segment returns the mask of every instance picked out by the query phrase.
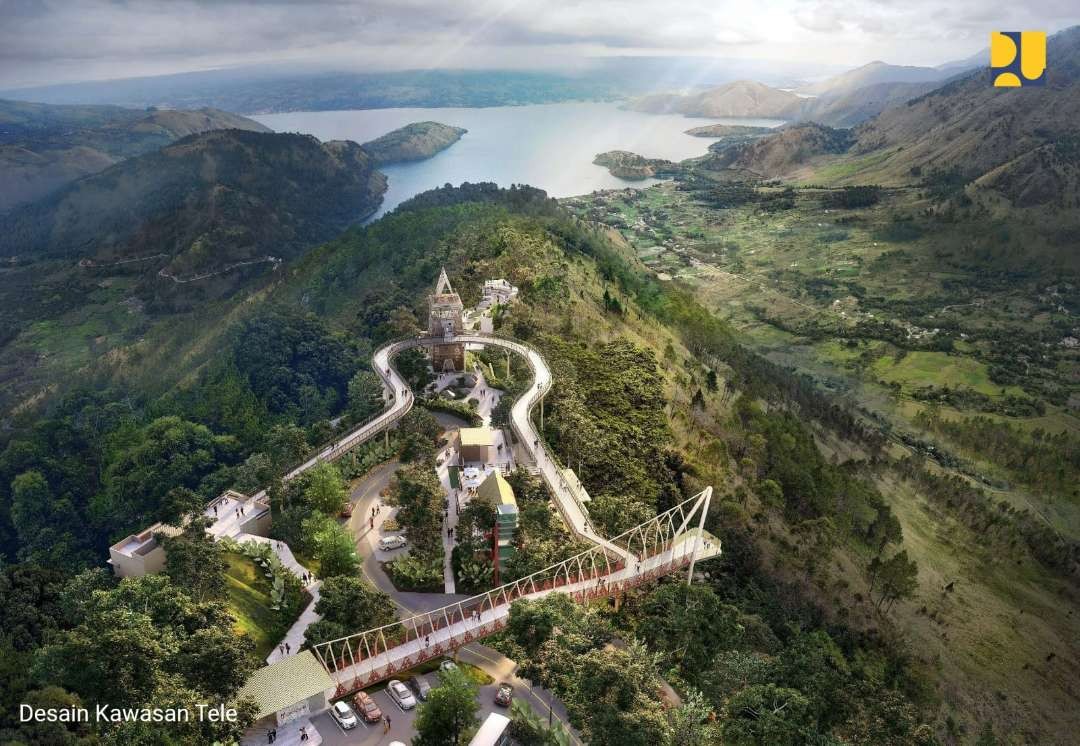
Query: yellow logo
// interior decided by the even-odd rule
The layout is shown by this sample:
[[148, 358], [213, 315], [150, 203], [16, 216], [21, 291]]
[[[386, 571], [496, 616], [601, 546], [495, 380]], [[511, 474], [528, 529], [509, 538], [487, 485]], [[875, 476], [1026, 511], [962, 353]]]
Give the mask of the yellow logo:
[[1022, 32], [991, 32], [990, 49], [990, 63], [995, 87], [1045, 86], [1046, 50], [1046, 33], [1042, 31], [1024, 31]]

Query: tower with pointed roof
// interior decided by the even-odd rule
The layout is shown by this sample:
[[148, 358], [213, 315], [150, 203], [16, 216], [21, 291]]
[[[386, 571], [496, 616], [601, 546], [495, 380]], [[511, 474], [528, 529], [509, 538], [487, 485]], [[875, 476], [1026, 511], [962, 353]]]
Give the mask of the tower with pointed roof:
[[464, 330], [463, 305], [459, 295], [453, 289], [444, 267], [440, 273], [434, 293], [429, 297], [429, 334], [433, 337], [447, 340], [446, 344], [435, 344], [432, 349], [432, 359], [433, 369], [438, 372], [464, 370], [464, 345], [459, 342], [452, 342], [453, 337]]

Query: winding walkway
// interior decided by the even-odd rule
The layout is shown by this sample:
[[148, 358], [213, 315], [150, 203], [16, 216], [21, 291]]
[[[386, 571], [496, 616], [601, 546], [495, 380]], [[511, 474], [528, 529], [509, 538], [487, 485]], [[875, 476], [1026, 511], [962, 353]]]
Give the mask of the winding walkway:
[[[679, 507], [627, 532], [624, 546], [599, 535], [590, 521], [579, 481], [566, 477], [534, 428], [529, 414], [552, 386], [552, 374], [540, 353], [525, 344], [488, 334], [470, 333], [438, 338], [423, 335], [395, 341], [376, 350], [372, 366], [381, 379], [390, 405], [374, 418], [357, 427], [284, 475], [283, 481], [290, 481], [323, 461], [333, 461], [400, 421], [411, 409], [416, 399], [407, 382], [392, 364], [393, 358], [405, 350], [449, 343], [473, 344], [499, 347], [524, 357], [533, 373], [533, 382], [511, 408], [510, 425], [521, 449], [534, 462], [568, 528], [594, 548], [537, 574], [479, 596], [477, 606], [461, 601], [400, 622], [397, 631], [405, 630], [404, 639], [393, 639], [389, 629], [368, 631], [316, 646], [316, 653], [338, 684], [339, 694], [385, 679], [393, 673], [457, 649], [502, 628], [507, 623], [511, 601], [516, 598], [538, 599], [555, 592], [565, 593], [580, 601], [609, 596], [688, 566], [692, 575], [695, 561], [720, 555], [720, 541], [687, 524], [692, 515], [703, 526], [711, 489], [683, 504], [695, 503], [688, 514]], [[302, 642], [304, 630], [317, 619], [312, 602], [288, 634]], [[211, 530], [216, 536], [240, 534], [228, 510]], [[284, 543], [262, 539], [273, 544], [285, 563], [298, 577], [303, 571]], [[681, 526], [661, 527], [662, 519], [678, 510], [683, 512]], [[265, 501], [265, 489], [247, 500]], [[657, 544], [661, 531], [671, 532]], [[550, 578], [540, 578], [547, 571], [555, 571]], [[276, 647], [267, 661], [276, 660]], [[289, 643], [298, 652], [300, 644]], [[312, 594], [317, 598], [317, 583]]]

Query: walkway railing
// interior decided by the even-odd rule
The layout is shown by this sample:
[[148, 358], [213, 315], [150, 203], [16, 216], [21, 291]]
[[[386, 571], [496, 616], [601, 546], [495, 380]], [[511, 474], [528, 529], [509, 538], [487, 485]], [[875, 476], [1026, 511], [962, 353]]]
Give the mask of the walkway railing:
[[629, 561], [614, 560], [605, 546], [597, 545], [545, 569], [464, 600], [387, 625], [315, 645], [314, 652], [338, 684], [338, 695], [373, 684], [426, 660], [441, 656], [478, 638], [494, 633], [505, 626], [513, 600], [539, 598], [553, 592], [567, 593], [580, 602], [615, 594], [688, 566], [692, 575], [695, 561], [720, 555], [721, 543], [702, 528], [711, 502], [711, 486], [693, 497], [610, 540]]

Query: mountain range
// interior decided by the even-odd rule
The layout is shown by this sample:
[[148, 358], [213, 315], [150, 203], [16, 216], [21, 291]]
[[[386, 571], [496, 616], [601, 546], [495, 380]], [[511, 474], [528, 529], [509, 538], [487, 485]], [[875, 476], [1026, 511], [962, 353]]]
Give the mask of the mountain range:
[[875, 61], [816, 83], [791, 90], [776, 88], [751, 80], [737, 81], [688, 94], [654, 93], [633, 100], [626, 105], [631, 110], [653, 113], [678, 113], [696, 117], [773, 118], [797, 121], [813, 121], [834, 127], [850, 127], [872, 118], [886, 109], [926, 93], [942, 85], [948, 78], [976, 66], [971, 59], [938, 68], [894, 65]]
[[[900, 103], [894, 103], [846, 133], [815, 123], [794, 123], [760, 139], [726, 148], [711, 156], [711, 166], [750, 171], [764, 178], [795, 179], [817, 183], [902, 185], [949, 181], [998, 194], [1017, 207], [1045, 206], [1068, 210], [1080, 205], [1080, 141], [1075, 124], [1080, 118], [1080, 26], [1056, 34], [1048, 40], [1048, 67], [1045, 86], [1014, 89], [994, 88], [988, 68], [970, 71]], [[892, 87], [934, 85], [919, 83], [894, 83]], [[851, 83], [851, 78], [840, 77], [840, 89]], [[856, 101], [865, 87], [847, 97]]]
[[270, 132], [266, 127], [250, 119], [217, 109], [183, 110], [137, 110], [114, 106], [56, 106], [17, 101], [0, 100], [0, 212], [20, 204], [31, 202], [82, 176], [100, 171], [123, 159], [153, 151], [186, 136], [212, 130], [233, 128], [261, 132]]

